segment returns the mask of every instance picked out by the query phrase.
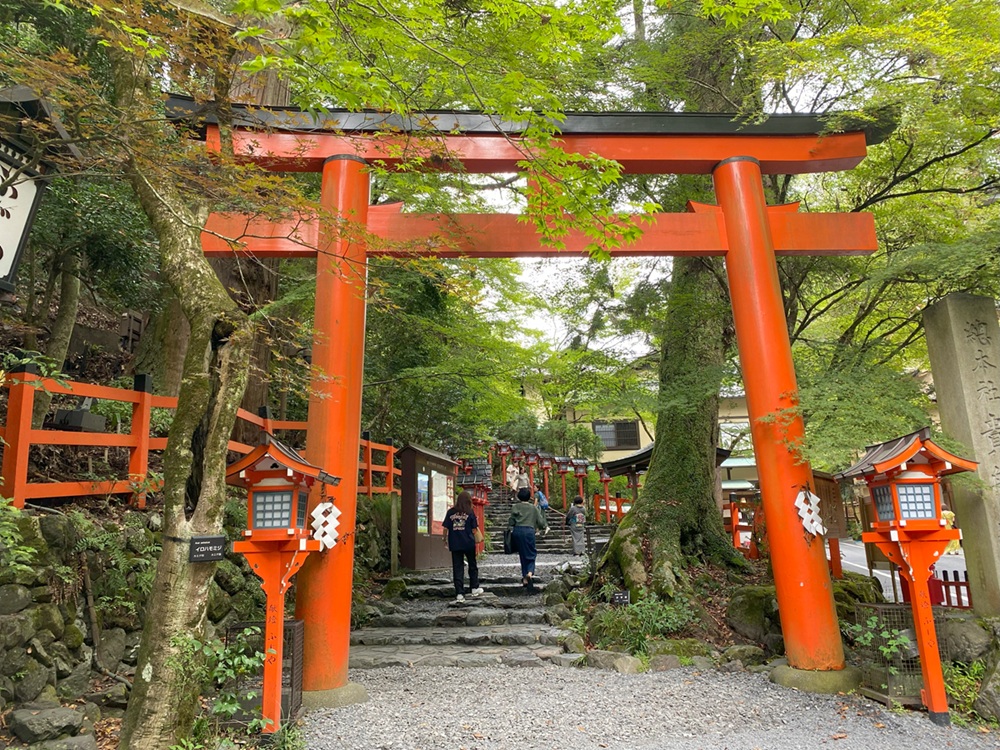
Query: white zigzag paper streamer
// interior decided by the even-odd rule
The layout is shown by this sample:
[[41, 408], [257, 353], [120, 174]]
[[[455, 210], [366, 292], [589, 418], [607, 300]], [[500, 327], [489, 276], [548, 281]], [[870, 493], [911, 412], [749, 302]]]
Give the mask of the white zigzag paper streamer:
[[335, 546], [338, 536], [339, 517], [342, 512], [331, 502], [325, 502], [317, 505], [310, 514], [313, 519], [311, 526], [314, 532], [313, 537], [320, 542], [323, 551], [331, 549]]
[[809, 533], [815, 535], [825, 535], [826, 531], [820, 514], [820, 498], [808, 490], [802, 490], [798, 495], [795, 502], [795, 506], [798, 510], [798, 514], [801, 518], [804, 529]]

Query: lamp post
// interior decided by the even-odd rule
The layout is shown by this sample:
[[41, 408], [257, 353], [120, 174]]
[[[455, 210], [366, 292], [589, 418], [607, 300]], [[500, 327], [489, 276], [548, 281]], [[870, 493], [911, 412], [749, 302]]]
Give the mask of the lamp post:
[[539, 460], [539, 464], [543, 477], [543, 490], [547, 499], [549, 496], [549, 480], [550, 472], [553, 466], [554, 461], [554, 457], [546, 455], [540, 455]]
[[[606, 516], [607, 520], [610, 521], [610, 503], [609, 484], [613, 481], [611, 476], [605, 470], [602, 465], [599, 469], [599, 480], [603, 486], [603, 498]], [[620, 502], [618, 508], [620, 511]]]
[[539, 452], [534, 449], [527, 448], [523, 450], [528, 469], [528, 474], [529, 484], [533, 489], [534, 485], [534, 468], [539, 459]]
[[947, 528], [941, 505], [941, 477], [963, 471], [976, 471], [977, 464], [949, 453], [931, 441], [929, 427], [886, 443], [869, 446], [866, 453], [858, 463], [836, 476], [840, 478], [862, 478], [867, 483], [876, 519], [862, 536], [864, 543], [874, 543], [899, 569], [900, 575], [908, 582], [911, 592], [911, 606], [924, 684], [921, 697], [933, 722], [942, 726], [950, 723], [947, 700], [933, 617], [932, 604], [928, 582], [931, 575], [931, 566], [938, 561], [950, 541], [961, 538], [960, 530]]
[[578, 494], [582, 497], [584, 494], [584, 482], [588, 473], [589, 463], [587, 459], [573, 459], [572, 462], [574, 470], [574, 473], [578, 481]]
[[572, 459], [568, 457], [556, 457], [555, 460], [559, 476], [560, 474], [563, 505], [563, 511], [568, 509], [566, 482], [566, 475], [572, 471]]
[[310, 488], [318, 482], [335, 487], [341, 481], [306, 461], [297, 453], [265, 433], [262, 444], [227, 469], [227, 482], [244, 487], [248, 492], [248, 527], [244, 532], [244, 539], [234, 543], [233, 550], [243, 554], [253, 570], [262, 580], [261, 587], [267, 595], [264, 638], [265, 654], [262, 694], [262, 716], [266, 723], [263, 732], [272, 733], [280, 729], [281, 715], [283, 647], [284, 637], [284, 599], [292, 579], [310, 554], [333, 546], [336, 542], [338, 509], [331, 502], [322, 502], [313, 511], [311, 529], [307, 523], [307, 506]]
[[501, 484], [504, 480], [506, 475], [507, 459], [510, 455], [512, 451], [510, 444], [505, 441], [497, 441], [496, 446], [497, 451], [500, 457], [501, 467], [500, 465], [501, 471], [500, 475], [501, 479]]

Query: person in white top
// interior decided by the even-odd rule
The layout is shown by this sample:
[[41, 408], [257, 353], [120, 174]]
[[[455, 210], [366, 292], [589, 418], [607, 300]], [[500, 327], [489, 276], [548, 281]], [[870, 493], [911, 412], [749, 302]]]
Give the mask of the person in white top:
[[514, 493], [516, 493], [517, 487], [517, 480], [519, 473], [517, 465], [512, 461], [506, 468], [506, 475], [505, 477], [506, 483]]

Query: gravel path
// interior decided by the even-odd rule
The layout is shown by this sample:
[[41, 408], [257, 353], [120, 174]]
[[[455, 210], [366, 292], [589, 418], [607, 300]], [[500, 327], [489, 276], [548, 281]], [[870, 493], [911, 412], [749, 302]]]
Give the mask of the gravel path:
[[367, 687], [372, 700], [364, 705], [310, 712], [305, 721], [309, 750], [673, 750], [815, 750], [824, 746], [837, 750], [977, 750], [1000, 747], [1000, 733], [980, 734], [964, 728], [935, 726], [923, 713], [886, 711], [880, 704], [858, 697], [810, 695], [773, 685], [765, 676], [746, 673], [696, 672], [691, 669], [630, 675], [586, 669], [557, 668], [498, 668], [398, 668], [351, 672], [351, 679]]

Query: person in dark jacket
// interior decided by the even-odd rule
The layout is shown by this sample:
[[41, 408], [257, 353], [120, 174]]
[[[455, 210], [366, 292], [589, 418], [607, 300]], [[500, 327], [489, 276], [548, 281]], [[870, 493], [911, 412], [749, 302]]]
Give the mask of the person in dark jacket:
[[479, 586], [478, 569], [476, 558], [476, 531], [478, 527], [478, 521], [473, 509], [471, 492], [464, 491], [459, 494], [453, 507], [449, 508], [442, 523], [443, 527], [448, 530], [445, 541], [452, 555], [454, 584], [456, 593], [456, 601], [464, 601], [464, 565], [468, 562], [471, 595], [475, 597], [483, 593], [483, 589]]
[[541, 510], [532, 500], [530, 488], [518, 489], [517, 500], [512, 507], [510, 516], [508, 520], [508, 526], [512, 528], [513, 544], [519, 555], [522, 575], [522, 585], [529, 590], [533, 590], [533, 580], [537, 555], [536, 546], [536, 530], [548, 533], [548, 525]]

